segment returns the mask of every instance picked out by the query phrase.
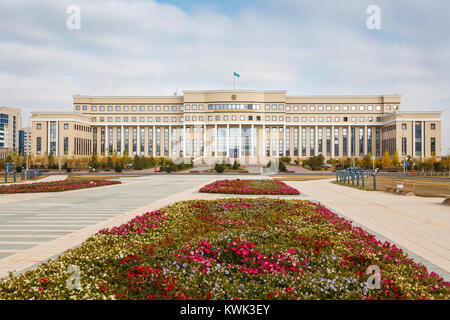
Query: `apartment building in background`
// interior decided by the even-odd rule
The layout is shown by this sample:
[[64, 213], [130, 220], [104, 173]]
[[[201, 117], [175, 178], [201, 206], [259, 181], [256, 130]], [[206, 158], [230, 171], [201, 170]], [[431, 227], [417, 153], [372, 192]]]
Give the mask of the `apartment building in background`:
[[22, 124], [21, 108], [4, 107], [0, 106], [0, 159], [6, 159], [7, 155], [11, 152], [18, 152], [19, 146], [19, 130]]
[[183, 95], [165, 96], [97, 96], [73, 95], [73, 110], [69, 112], [32, 112], [32, 153], [36, 155], [51, 153], [58, 156], [65, 155], [88, 156], [93, 153], [100, 155], [122, 154], [177, 158], [193, 158], [200, 162], [237, 159], [242, 163], [266, 164], [269, 158], [285, 156], [304, 158], [321, 154], [326, 158], [361, 157], [369, 153], [380, 158], [386, 151], [392, 156], [396, 150], [400, 157], [412, 156], [418, 158], [424, 158], [441, 155], [441, 112], [410, 112], [401, 110], [401, 95], [343, 95], [289, 96], [285, 90], [214, 90], [210, 91], [184, 91]]

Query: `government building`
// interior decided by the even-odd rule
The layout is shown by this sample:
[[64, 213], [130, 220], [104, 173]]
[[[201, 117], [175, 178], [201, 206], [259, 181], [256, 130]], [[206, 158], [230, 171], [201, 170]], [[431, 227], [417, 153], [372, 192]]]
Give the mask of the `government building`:
[[269, 158], [285, 156], [304, 158], [321, 154], [326, 158], [361, 157], [369, 153], [380, 158], [386, 151], [392, 156], [396, 150], [401, 160], [408, 156], [424, 159], [433, 155], [441, 156], [441, 112], [425, 111], [421, 112], [401, 111], [400, 95], [345, 95], [291, 96], [281, 90], [214, 90], [210, 91], [184, 91], [183, 95], [163, 96], [95, 96], [73, 95], [73, 112], [32, 112], [32, 139], [31, 152], [35, 155], [53, 154], [59, 156], [65, 155], [86, 156], [93, 154], [103, 156], [123, 154], [175, 158], [191, 158], [202, 163], [237, 159], [242, 163], [266, 164]]

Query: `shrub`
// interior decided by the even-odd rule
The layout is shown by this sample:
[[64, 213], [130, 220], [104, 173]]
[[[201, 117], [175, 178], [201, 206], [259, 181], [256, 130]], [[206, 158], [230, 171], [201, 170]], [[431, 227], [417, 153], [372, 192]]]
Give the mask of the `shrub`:
[[215, 171], [218, 173], [220, 173], [224, 172], [225, 168], [224, 164], [222, 164], [216, 163], [215, 167]]
[[313, 170], [321, 170], [324, 163], [324, 157], [321, 153], [321, 155], [309, 157], [307, 160], [303, 161], [304, 165], [308, 165]]
[[114, 168], [115, 172], [119, 173], [122, 172], [123, 168], [123, 166], [120, 162], [116, 164]]
[[283, 156], [279, 158], [279, 161], [284, 163], [285, 164], [289, 164], [291, 161], [292, 160], [291, 157], [287, 156]]
[[279, 171], [284, 172], [288, 171], [287, 170], [285, 163], [281, 161], [279, 161]]
[[177, 166], [172, 160], [168, 159], [166, 159], [161, 167], [161, 170], [169, 173], [175, 171], [177, 171]]
[[232, 168], [234, 170], [236, 170], [240, 168], [240, 164], [238, 163], [236, 159], [235, 158]]

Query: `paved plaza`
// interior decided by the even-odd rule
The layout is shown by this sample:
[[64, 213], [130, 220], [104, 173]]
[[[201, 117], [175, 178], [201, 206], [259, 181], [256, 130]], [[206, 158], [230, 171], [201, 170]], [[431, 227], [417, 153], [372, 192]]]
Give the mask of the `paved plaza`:
[[[262, 176], [186, 175], [152, 175], [152, 176], [121, 179], [122, 184], [96, 188], [55, 193], [0, 195], [0, 276], [6, 276], [8, 271], [19, 271], [29, 268], [81, 243], [88, 237], [103, 228], [121, 224], [140, 214], [157, 209], [180, 200], [228, 198], [238, 196], [198, 193], [198, 189], [205, 184], [220, 179], [228, 178], [233, 179], [266, 178]], [[384, 240], [389, 240], [407, 250], [413, 257], [448, 279], [450, 270], [450, 221], [449, 208], [441, 205], [442, 198], [403, 197], [383, 192], [369, 192], [332, 184], [328, 179], [286, 183], [300, 190], [301, 196], [282, 196], [291, 199], [309, 199], [322, 203], [337, 213], [353, 221]]]

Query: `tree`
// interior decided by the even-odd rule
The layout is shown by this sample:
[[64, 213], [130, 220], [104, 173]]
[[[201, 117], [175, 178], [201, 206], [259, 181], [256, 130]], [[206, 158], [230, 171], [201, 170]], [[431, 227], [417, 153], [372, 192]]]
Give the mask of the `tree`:
[[368, 154], [363, 157], [362, 162], [362, 166], [365, 170], [366, 169], [372, 168], [372, 163], [371, 156], [372, 158], [370, 151]]
[[387, 168], [391, 166], [392, 161], [391, 159], [388, 151], [386, 151], [383, 156], [381, 161], [383, 168]]
[[399, 159], [398, 153], [396, 149], [395, 151], [392, 159], [392, 163], [394, 166], [398, 166], [400, 162]]

